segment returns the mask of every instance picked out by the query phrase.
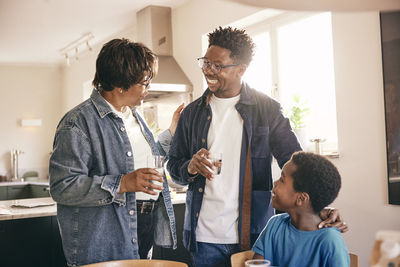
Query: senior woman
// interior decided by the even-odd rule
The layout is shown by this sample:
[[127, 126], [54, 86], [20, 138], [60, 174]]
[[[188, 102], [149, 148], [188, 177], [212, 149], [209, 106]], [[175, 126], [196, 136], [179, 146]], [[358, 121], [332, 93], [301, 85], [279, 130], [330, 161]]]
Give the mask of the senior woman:
[[[68, 112], [61, 120], [56, 131], [50, 163], [50, 194], [57, 203], [57, 215], [64, 251], [68, 265], [77, 266], [97, 262], [126, 259], [145, 258], [153, 243], [163, 246], [176, 248], [175, 220], [166, 178], [151, 168], [145, 168], [147, 156], [157, 154], [165, 155], [168, 151], [183, 105], [175, 111], [169, 130], [159, 135], [159, 142], [155, 142], [152, 133], [137, 109], [147, 94], [147, 90], [157, 68], [157, 57], [143, 44], [131, 42], [126, 39], [114, 39], [104, 45], [99, 54], [96, 63], [96, 73], [93, 81], [94, 89], [90, 98]], [[164, 186], [157, 186], [152, 181], [162, 182]], [[155, 190], [162, 190], [160, 194]]]

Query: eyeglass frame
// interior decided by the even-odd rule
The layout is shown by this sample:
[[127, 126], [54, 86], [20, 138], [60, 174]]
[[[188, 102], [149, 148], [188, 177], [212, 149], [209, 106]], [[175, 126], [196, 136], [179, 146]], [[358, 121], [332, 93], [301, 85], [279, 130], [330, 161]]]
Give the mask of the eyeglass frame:
[[150, 86], [151, 82], [151, 79], [148, 79], [142, 82], [136, 83], [138, 84], [145, 87], [145, 90], [148, 90]]
[[[238, 64], [220, 65], [220, 64], [208, 61], [205, 57], [200, 57], [196, 59], [198, 62], [200, 68], [204, 71], [206, 71], [209, 67], [213, 73], [216, 74], [220, 73], [223, 68], [232, 67], [241, 65], [242, 64]], [[212, 65], [214, 65], [218, 71], [217, 72], [213, 70]], [[200, 64], [200, 60], [203, 60], [203, 64], [201, 66]], [[206, 67], [208, 68], [204, 69], [204, 65], [208, 66]], [[206, 60], [205, 62], [206, 59], [208, 63], [205, 64]]]

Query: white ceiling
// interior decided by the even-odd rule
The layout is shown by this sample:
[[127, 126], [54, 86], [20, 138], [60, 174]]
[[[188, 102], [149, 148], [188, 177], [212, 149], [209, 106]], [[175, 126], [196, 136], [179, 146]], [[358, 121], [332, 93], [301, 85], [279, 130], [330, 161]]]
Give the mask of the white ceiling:
[[[31, 63], [55, 63], [63, 61], [60, 50], [86, 33], [91, 32], [96, 37], [89, 43], [93, 45], [101, 43], [118, 33], [136, 25], [136, 12], [149, 5], [169, 6], [174, 8], [190, 0], [0, 0], [0, 64]], [[324, 10], [349, 11], [384, 10], [400, 10], [400, 0], [262, 0], [225, 0], [259, 7], [295, 10]]]
[[95, 37], [90, 43], [94, 45], [136, 24], [136, 12], [149, 5], [155, 5], [176, 7], [189, 0], [0, 0], [0, 64], [31, 63], [57, 63], [63, 59], [59, 51], [66, 46], [86, 33], [92, 32]]
[[227, 0], [225, 1], [237, 2], [243, 4], [259, 7], [268, 8], [272, 8], [288, 10], [307, 11], [333, 11], [346, 12], [369, 11], [389, 11], [400, 10], [400, 0], [261, 0]]

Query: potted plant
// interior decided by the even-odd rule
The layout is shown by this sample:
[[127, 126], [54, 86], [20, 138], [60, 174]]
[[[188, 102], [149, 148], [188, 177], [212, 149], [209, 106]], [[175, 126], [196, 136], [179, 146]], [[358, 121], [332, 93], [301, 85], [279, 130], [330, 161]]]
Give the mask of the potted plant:
[[300, 143], [304, 150], [305, 148], [306, 150], [308, 143], [306, 129], [306, 117], [310, 114], [310, 110], [307, 106], [307, 101], [305, 100], [303, 101], [299, 95], [294, 95], [293, 98], [293, 104], [290, 111], [287, 114], [289, 118], [292, 127], [297, 136]]

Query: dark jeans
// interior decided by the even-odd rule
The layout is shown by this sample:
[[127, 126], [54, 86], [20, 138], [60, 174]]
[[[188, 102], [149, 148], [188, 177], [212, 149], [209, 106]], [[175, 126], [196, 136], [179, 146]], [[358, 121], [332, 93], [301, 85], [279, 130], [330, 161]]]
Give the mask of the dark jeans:
[[[198, 253], [191, 252], [192, 259], [195, 264], [194, 267], [222, 267], [231, 266], [230, 259], [231, 255], [238, 252], [242, 251], [239, 244], [216, 244], [200, 242], [197, 242], [198, 249]], [[250, 234], [250, 242], [251, 248], [258, 238], [258, 234]]]
[[154, 218], [155, 210], [149, 213], [141, 213], [139, 209], [138, 211], [137, 218], [138, 222], [137, 229], [138, 239], [139, 253], [140, 259], [147, 259], [148, 252], [149, 252], [153, 245], [154, 239], [154, 235], [155, 223]]
[[230, 256], [233, 254], [241, 251], [239, 244], [215, 244], [211, 243], [197, 242], [198, 251], [195, 253], [191, 253], [194, 260], [196, 267], [224, 267], [231, 266], [230, 260]]

